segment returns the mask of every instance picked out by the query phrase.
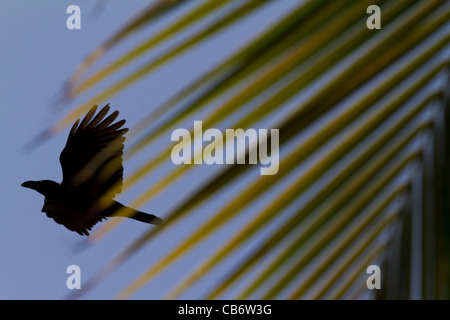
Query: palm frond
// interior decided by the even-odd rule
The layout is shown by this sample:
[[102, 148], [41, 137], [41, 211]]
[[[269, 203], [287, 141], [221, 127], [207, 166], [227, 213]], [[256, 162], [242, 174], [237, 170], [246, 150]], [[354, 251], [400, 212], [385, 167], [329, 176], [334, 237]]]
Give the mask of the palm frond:
[[[297, 1], [293, 9], [215, 66], [203, 73], [161, 105], [156, 107], [134, 128], [125, 158], [129, 159], [150, 148], [158, 138], [165, 137], [170, 130], [197, 116], [203, 121], [203, 130], [226, 123], [233, 128], [257, 127], [263, 123], [267, 127], [279, 129], [279, 137], [267, 136], [269, 146], [279, 138], [280, 162], [277, 174], [269, 176], [255, 175], [255, 166], [247, 163], [219, 166], [202, 182], [196, 183], [188, 197], [179, 201], [164, 216], [165, 224], [142, 235], [98, 274], [96, 279], [104, 278], [142, 248], [221, 195], [223, 191], [246, 180], [245, 188], [234, 193], [223, 206], [203, 217], [201, 226], [189, 226], [191, 233], [120, 293], [116, 298], [127, 298], [229, 224], [252, 211], [252, 216], [210, 254], [201, 258], [198, 266], [192, 266], [184, 279], [179, 279], [167, 298], [179, 297], [250, 245], [251, 251], [204, 291], [204, 298], [224, 298], [235, 288], [240, 288], [234, 298], [345, 298], [364, 292], [364, 283], [356, 284], [363, 268], [373, 261], [399, 269], [387, 253], [400, 238], [397, 234], [409, 235], [408, 241], [421, 236], [403, 231], [415, 224], [416, 209], [412, 209], [419, 176], [427, 172], [430, 161], [444, 161], [446, 154], [438, 151], [426, 152], [445, 132], [437, 129], [440, 115], [448, 110], [448, 92], [441, 86], [443, 69], [448, 71], [450, 57], [448, 53], [450, 4], [445, 0]], [[267, 6], [274, 5], [273, 1], [249, 0], [245, 1], [203, 1], [156, 34], [152, 35], [87, 79], [82, 79], [94, 62], [118, 42], [182, 2], [159, 1], [92, 53], [74, 74], [66, 93], [66, 99], [78, 99], [128, 64], [148, 55], [148, 60], [105, 89], [95, 92], [55, 126], [61, 129], [93, 104], [115, 95], [138, 81], [143, 81], [158, 68]], [[140, 207], [186, 179], [197, 166], [186, 165], [176, 167], [136, 198], [130, 205]], [[166, 144], [156, 155], [131, 173], [124, 185], [124, 193], [169, 162], [173, 144]], [[151, 55], [153, 49], [214, 14], [216, 19], [190, 34], [155, 57]], [[367, 30], [365, 10], [370, 4], [382, 7], [382, 30]], [[410, 288], [391, 291], [393, 297], [413, 296], [436, 297], [438, 291], [422, 293], [414, 289], [424, 279], [420, 276]], [[428, 176], [432, 189], [421, 188], [424, 198], [442, 197], [446, 189], [439, 180]], [[419, 261], [436, 289], [448, 274], [426, 267], [427, 263]], [[116, 226], [118, 222], [107, 224], [96, 231], [93, 240], [99, 240]], [[442, 229], [432, 227], [424, 236], [441, 242]], [[432, 219], [443, 219], [443, 209], [428, 205]], [[262, 209], [249, 209], [258, 202], [265, 203], [269, 193], [271, 198]], [[255, 238], [270, 229], [265, 240], [255, 243]], [[237, 156], [245, 157], [253, 151], [250, 146]], [[416, 253], [401, 248], [408, 256]], [[197, 153], [192, 157], [200, 159], [203, 154]], [[446, 202], [440, 198], [435, 203]]]

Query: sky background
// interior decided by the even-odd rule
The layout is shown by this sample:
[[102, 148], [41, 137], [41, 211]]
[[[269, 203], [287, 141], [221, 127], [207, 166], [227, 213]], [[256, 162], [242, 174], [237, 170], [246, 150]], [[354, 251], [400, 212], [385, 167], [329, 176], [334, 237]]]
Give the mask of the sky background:
[[[125, 221], [104, 239], [83, 251], [76, 253], [75, 246], [80, 243], [81, 237], [48, 219], [42, 211], [43, 196], [19, 185], [26, 180], [50, 179], [61, 182], [59, 155], [65, 144], [68, 128], [30, 152], [24, 152], [24, 145], [44, 129], [54, 124], [74, 105], [69, 103], [57, 110], [51, 107], [63, 84], [83, 58], [132, 17], [148, 5], [151, 1], [104, 1], [104, 8], [95, 15], [95, 1], [36, 0], [0, 0], [0, 118], [2, 159], [0, 193], [3, 211], [0, 227], [0, 299], [65, 299], [71, 291], [66, 288], [67, 266], [75, 264], [81, 268], [82, 285], [136, 238], [152, 227], [132, 220]], [[159, 105], [201, 73], [244, 44], [247, 39], [262, 31], [300, 1], [285, 0], [263, 7], [251, 18], [197, 47], [185, 56], [109, 100], [113, 109], [120, 110], [119, 119], [126, 118], [130, 128], [153, 107]], [[172, 247], [177, 236], [186, 235], [185, 230], [175, 228], [171, 233], [145, 247], [98, 286], [84, 297], [88, 299], [111, 299]], [[199, 254], [212, 249], [211, 243], [220, 243], [222, 236], [234, 231], [242, 221], [238, 220], [216, 234], [194, 252], [131, 297], [137, 299], [159, 299], [171, 286], [173, 279], [179, 278], [187, 266], [199, 263]], [[189, 185], [189, 179], [201, 179], [203, 167], [194, 172], [185, 183], [169, 194], [164, 194], [141, 209], [162, 216], [174, 205], [173, 196], [182, 197]], [[124, 42], [98, 65], [102, 65], [133, 44], [146, 37], [189, 7], [184, 6]], [[82, 13], [82, 30], [67, 30], [66, 25], [66, 8], [73, 3], [79, 5]], [[146, 179], [132, 192], [120, 200], [126, 203], [161, 175], [162, 171]], [[135, 166], [148, 158], [150, 150], [125, 165], [125, 179]], [[205, 284], [199, 284], [181, 298], [199, 298]], [[205, 211], [191, 217], [188, 223], [195, 224], [204, 219]], [[160, 138], [159, 145], [165, 145], [170, 141], [170, 134]], [[204, 282], [211, 283], [219, 274], [213, 272]], [[219, 206], [226, 200], [218, 199], [209, 206]], [[244, 214], [240, 219], [248, 219]]]

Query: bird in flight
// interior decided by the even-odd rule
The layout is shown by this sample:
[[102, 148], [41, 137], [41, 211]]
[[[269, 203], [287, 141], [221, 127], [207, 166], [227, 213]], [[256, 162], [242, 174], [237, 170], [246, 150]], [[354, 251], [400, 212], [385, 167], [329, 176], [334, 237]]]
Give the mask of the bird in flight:
[[121, 192], [123, 180], [123, 172], [122, 159], [125, 137], [128, 128], [120, 128], [125, 124], [125, 120], [114, 122], [120, 112], [115, 111], [105, 118], [110, 108], [109, 105], [104, 106], [100, 112], [94, 117], [98, 105], [94, 105], [82, 121], [78, 119], [71, 128], [66, 145], [60, 155], [60, 160], [63, 176], [61, 184], [51, 180], [27, 181], [22, 184], [23, 187], [33, 189], [45, 196], [42, 211], [56, 222], [63, 225], [68, 229], [82, 235], [89, 235], [89, 232], [95, 224], [116, 214], [134, 219], [143, 222], [158, 225], [162, 223], [162, 219], [153, 215], [138, 211], [125, 206], [112, 199], [116, 194]]

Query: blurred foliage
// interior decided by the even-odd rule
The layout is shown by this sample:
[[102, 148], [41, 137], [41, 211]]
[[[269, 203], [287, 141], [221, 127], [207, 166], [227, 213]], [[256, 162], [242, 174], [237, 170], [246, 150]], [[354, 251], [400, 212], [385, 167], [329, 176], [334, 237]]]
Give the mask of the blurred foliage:
[[[125, 158], [129, 159], [149, 148], [159, 138], [197, 115], [205, 130], [228, 120], [230, 128], [249, 128], [272, 118], [277, 120], [270, 127], [280, 129], [280, 166], [276, 176], [253, 175], [258, 166], [248, 164], [216, 166], [209, 179], [195, 186], [187, 199], [177, 201], [174, 209], [163, 214], [165, 224], [142, 235], [98, 274], [91, 285], [109, 274], [142, 247], [177, 224], [185, 224], [189, 235], [120, 293], [116, 298], [127, 298], [228, 224], [242, 216], [258, 201], [269, 201], [219, 244], [213, 254], [205, 254], [198, 267], [184, 266], [188, 273], [166, 297], [177, 298], [220, 266], [228, 268], [225, 275], [209, 286], [204, 298], [219, 298], [232, 289], [236, 298], [338, 299], [343, 298], [449, 298], [449, 242], [448, 147], [444, 138], [448, 122], [449, 2], [444, 0], [338, 0], [294, 1], [297, 6], [273, 24], [265, 26], [243, 46], [171, 97], [168, 101], [152, 109], [131, 132]], [[273, 5], [272, 0], [188, 1], [157, 0], [91, 53], [75, 71], [64, 89], [64, 101], [86, 98], [52, 129], [58, 131], [71, 123], [89, 108], [149, 76], [159, 68], [199, 46], [267, 6]], [[94, 72], [94, 66], [119, 43], [137, 31], [142, 32], [158, 19], [175, 10], [179, 16]], [[176, 166], [129, 205], [140, 207], [175, 184], [197, 166]], [[169, 144], [154, 157], [131, 173], [124, 186], [125, 191], [168, 162], [173, 144]], [[186, 223], [185, 219], [218, 197], [225, 196], [225, 189], [234, 190], [222, 207], [204, 216], [199, 227]], [[376, 294], [366, 288], [366, 267], [372, 264], [383, 266], [383, 290]], [[368, 5], [378, 5], [381, 9], [381, 30], [370, 30], [366, 25]], [[97, 241], [118, 224], [112, 220], [93, 235]], [[239, 250], [250, 243], [251, 250], [230, 268], [230, 262]], [[117, 72], [146, 57], [139, 66], [113, 78]], [[174, 43], [155, 54], [156, 48], [174, 39]], [[244, 178], [246, 187], [236, 187]]]

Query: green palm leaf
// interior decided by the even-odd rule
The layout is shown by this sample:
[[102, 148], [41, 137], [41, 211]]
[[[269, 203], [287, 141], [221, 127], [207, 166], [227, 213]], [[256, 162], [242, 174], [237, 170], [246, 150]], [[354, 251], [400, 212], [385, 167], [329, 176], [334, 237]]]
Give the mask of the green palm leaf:
[[[200, 245], [228, 223], [245, 214], [254, 203], [264, 200], [268, 193], [278, 190], [265, 208], [259, 210], [209, 256], [202, 259], [168, 294], [169, 298], [179, 297], [254, 240], [263, 230], [272, 229], [264, 241], [253, 245], [253, 250], [204, 293], [206, 298], [222, 298], [246, 276], [246, 283], [235, 297], [242, 298], [346, 298], [365, 291], [364, 283], [358, 285], [361, 273], [368, 264], [378, 261], [392, 269], [402, 269], [385, 254], [404, 232], [408, 214], [412, 216], [413, 190], [417, 189], [417, 176], [428, 170], [427, 145], [444, 134], [436, 128], [438, 109], [446, 110], [447, 100], [443, 87], [432, 87], [443, 70], [448, 70], [450, 58], [448, 54], [450, 5], [444, 0], [327, 1], [302, 1], [272, 25], [266, 26], [260, 34], [171, 97], [168, 101], [156, 107], [131, 131], [131, 144], [124, 158], [131, 159], [176, 127], [201, 114], [204, 131], [227, 121], [232, 128], [248, 128], [264, 122], [279, 130], [280, 162], [277, 174], [270, 176], [256, 176], [253, 164], [236, 164], [218, 168], [185, 199], [164, 215], [165, 224], [142, 235], [93, 278], [92, 284], [104, 278], [130, 258], [132, 254], [188, 217], [193, 211], [211, 202], [225, 189], [251, 177], [244, 188], [230, 197], [224, 206], [211, 213], [169, 252], [121, 292], [116, 298], [128, 297]], [[92, 90], [92, 94], [54, 127], [61, 129], [93, 104], [110, 97], [152, 74], [155, 70], [241, 20], [247, 18], [272, 1], [248, 0], [244, 1], [200, 1], [184, 15], [87, 78], [83, 79], [94, 63], [119, 42], [173, 8], [187, 1], [159, 1], [113, 36], [82, 63], [71, 79], [65, 95], [66, 99], [76, 99]], [[127, 65], [150, 54], [157, 47], [213, 14], [219, 15], [217, 19], [183, 39], [102, 90], [95, 92], [96, 87]], [[139, 207], [183, 181], [196, 166], [177, 166], [136, 198], [129, 206]], [[124, 193], [167, 163], [174, 144], [167, 144], [156, 156], [134, 170], [124, 184]], [[382, 30], [367, 30], [365, 9], [370, 5], [379, 5], [382, 10]], [[442, 196], [446, 191], [439, 179], [429, 177], [433, 190], [423, 189], [425, 199], [436, 196], [435, 203], [444, 203]], [[448, 273], [425, 268], [424, 273], [438, 289]], [[114, 228], [117, 222], [107, 224], [95, 231], [94, 240], [98, 240]], [[434, 230], [423, 237], [442, 243], [441, 230]], [[444, 221], [442, 210], [430, 205], [428, 214]], [[393, 297], [417, 295], [402, 289], [391, 291]], [[427, 297], [446, 296], [448, 288], [431, 293], [426, 293]], [[444, 161], [446, 153], [435, 151], [436, 161]], [[275, 143], [277, 136], [268, 136], [267, 143]], [[250, 147], [240, 152], [247, 156], [252, 152]], [[408, 242], [421, 235], [409, 234]], [[441, 249], [438, 262], [445, 264]], [[403, 248], [412, 258], [415, 254]]]

